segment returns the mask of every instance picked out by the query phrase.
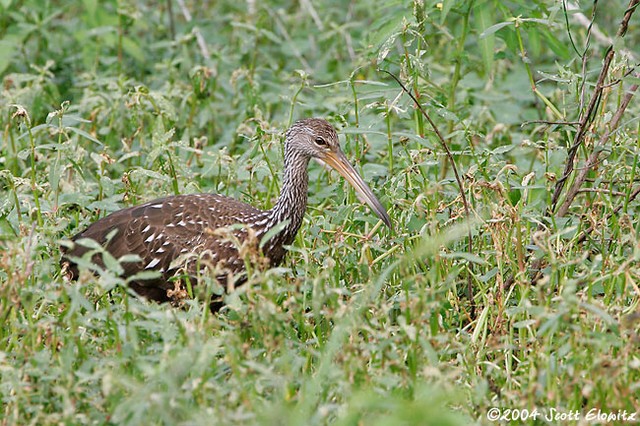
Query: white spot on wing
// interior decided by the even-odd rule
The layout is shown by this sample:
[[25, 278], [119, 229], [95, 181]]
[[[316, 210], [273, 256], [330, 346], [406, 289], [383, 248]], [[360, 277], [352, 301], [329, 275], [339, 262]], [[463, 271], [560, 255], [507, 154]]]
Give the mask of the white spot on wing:
[[150, 225], [147, 225], [142, 231], [142, 233], [146, 233], [150, 228]]
[[145, 267], [145, 269], [150, 269], [156, 266], [160, 261], [160, 259], [155, 258], [149, 262]]
[[152, 242], [155, 238], [155, 234], [153, 234], [147, 238], [144, 242], [147, 243]]
[[149, 207], [159, 209], [163, 207], [163, 205], [161, 204], [156, 204], [152, 205]]

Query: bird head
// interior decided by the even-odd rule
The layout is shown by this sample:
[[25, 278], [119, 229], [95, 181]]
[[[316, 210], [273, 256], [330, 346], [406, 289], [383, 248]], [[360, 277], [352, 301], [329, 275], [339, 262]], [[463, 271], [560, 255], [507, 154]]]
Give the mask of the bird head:
[[334, 127], [324, 119], [310, 118], [295, 122], [287, 132], [286, 137], [287, 150], [295, 151], [309, 158], [313, 158], [337, 171], [340, 175], [346, 179], [355, 190], [360, 200], [368, 205], [385, 224], [390, 228], [392, 227], [390, 218], [387, 212], [357, 171], [350, 163], [341, 149], [337, 133]]

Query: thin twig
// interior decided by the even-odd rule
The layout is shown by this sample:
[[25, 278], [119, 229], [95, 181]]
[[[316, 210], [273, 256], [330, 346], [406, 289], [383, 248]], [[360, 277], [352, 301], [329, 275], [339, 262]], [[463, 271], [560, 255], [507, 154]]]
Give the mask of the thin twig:
[[[614, 40], [602, 32], [593, 20], [594, 15], [592, 11], [592, 18], [590, 19], [582, 13], [578, 11], [580, 7], [575, 3], [569, 3], [564, 6], [566, 10], [573, 12], [572, 17], [576, 22], [586, 28], [589, 35], [593, 35], [594, 39], [603, 45], [608, 45], [613, 44]], [[635, 58], [637, 55], [629, 49], [625, 49], [620, 52], [627, 56]], [[569, 33], [570, 39], [572, 35]]]
[[559, 121], [537, 120], [530, 120], [522, 123], [521, 122], [521, 127], [528, 126], [526, 125], [533, 124], [538, 124], [555, 125], [576, 126], [580, 124], [580, 122]]
[[[573, 19], [583, 26], [588, 29], [589, 33], [594, 36], [595, 39], [604, 44], [611, 44], [611, 39], [600, 30], [597, 25], [594, 25], [593, 19], [590, 19], [581, 12], [573, 13]], [[574, 3], [569, 3], [567, 10], [574, 11], [579, 9], [578, 5]]]
[[612, 190], [604, 188], [580, 188], [578, 192], [581, 193], [596, 193], [607, 194], [615, 196], [624, 196], [627, 194], [626, 193], [619, 191]]
[[[588, 228], [588, 229], [583, 231], [580, 235], [577, 240], [577, 244], [584, 242], [588, 235], [589, 235], [595, 230], [595, 226], [593, 225]], [[635, 199], [640, 193], [640, 186], [637, 186], [630, 194], [627, 202], [626, 203], [627, 204]], [[619, 212], [625, 204], [625, 203], [621, 203], [610, 213], [606, 215], [606, 220], [608, 220]]]
[[[574, 169], [574, 162], [578, 149], [581, 145], [592, 120], [603, 90], [606, 86], [604, 82], [614, 55], [613, 40], [607, 49], [599, 77], [588, 107], [584, 110], [580, 108], [582, 112], [580, 120], [578, 130], [574, 138], [574, 142], [570, 148], [564, 173], [560, 180], [556, 184], [551, 205], [546, 214], [551, 215], [555, 209], [566, 182]], [[627, 30], [630, 18], [640, 2], [640, 0], [630, 0], [629, 5], [622, 20], [617, 33], [617, 37], [623, 37]], [[534, 260], [529, 269], [531, 276], [531, 284], [534, 285], [542, 276], [542, 269], [546, 261], [544, 256]], [[601, 143], [606, 143], [612, 131], [616, 128], [620, 118], [626, 108], [626, 104], [623, 108], [619, 108], [614, 117], [609, 123], [608, 132], [600, 139]], [[598, 161], [588, 164], [582, 169], [584, 173], [579, 177], [581, 186], [587, 179], [587, 173]], [[516, 280], [513, 272], [505, 281], [505, 288], [512, 286]], [[599, 144], [594, 149], [592, 156], [597, 160], [603, 146]], [[589, 233], [593, 232], [593, 228], [589, 228], [577, 241], [582, 242]], [[640, 186], [633, 193], [629, 200], [634, 199], [640, 191]], [[586, 53], [583, 57], [583, 68], [586, 68]], [[622, 208], [621, 204], [614, 211], [613, 215]], [[563, 209], [557, 216], [561, 216], [567, 212]], [[575, 194], [566, 198], [573, 200]], [[632, 95], [624, 97], [629, 101]], [[579, 186], [574, 186], [576, 192], [579, 190]], [[579, 105], [583, 105], [582, 95]]]
[[[405, 93], [411, 98], [418, 109], [427, 120], [437, 136], [439, 142], [445, 151], [455, 176], [460, 192], [461, 199], [464, 207], [467, 220], [471, 217], [469, 205], [466, 197], [463, 183], [461, 179], [453, 156], [443, 136], [434, 122], [416, 98], [399, 79], [399, 78], [389, 71], [380, 69], [380, 70], [391, 76], [400, 86]], [[475, 303], [473, 297], [473, 290], [471, 274], [467, 276], [467, 295], [471, 304], [471, 317], [475, 318]], [[473, 254], [473, 240], [471, 227], [468, 223], [468, 240], [469, 252]], [[472, 270], [472, 264], [469, 262], [469, 269]]]
[[612, 47], [609, 47], [606, 55], [602, 69], [597, 81], [595, 89], [588, 106], [586, 110], [581, 117], [579, 126], [572, 145], [569, 150], [563, 174], [561, 178], [556, 183], [552, 199], [550, 213], [554, 211], [567, 180], [573, 172], [575, 157], [579, 148], [582, 144], [589, 125], [595, 115], [595, 111], [601, 97], [604, 83], [611, 62], [613, 58], [614, 51]]
[[[564, 202], [558, 212], [558, 216], [564, 216], [567, 212], [573, 200], [580, 190], [580, 186], [587, 180], [587, 174], [598, 161], [601, 152], [604, 145], [608, 140], [611, 134], [616, 130], [620, 120], [634, 93], [637, 89], [639, 85], [633, 85], [625, 96], [618, 110], [610, 122], [610, 125], [607, 130], [603, 135], [584, 166], [570, 189]], [[545, 261], [543, 256], [535, 260], [530, 269], [533, 273], [530, 283], [534, 284], [541, 278], [542, 274], [541, 269]], [[582, 243], [591, 232], [595, 229], [591, 227], [584, 232], [578, 240], [578, 243]], [[634, 199], [640, 191], [640, 187], [637, 187], [629, 198], [629, 201]], [[622, 204], [614, 209], [613, 213], [608, 215], [608, 219], [622, 208]], [[511, 283], [515, 280], [511, 279]]]
[[[638, 88], [638, 84], [633, 84], [625, 94], [618, 109], [609, 123], [609, 125], [598, 142], [594, 147], [592, 152], [584, 165], [580, 170], [575, 180], [570, 188], [564, 201], [557, 213], [558, 216], [564, 216], [568, 211], [575, 197], [578, 193], [588, 174], [591, 170], [598, 162], [601, 154], [612, 133], [616, 131], [620, 121], [626, 109]], [[640, 72], [635, 76], [640, 78]]]
[[[589, 126], [595, 116], [596, 108], [601, 98], [608, 72], [615, 53], [614, 44], [611, 44], [607, 49], [600, 74], [597, 81], [594, 91], [588, 106], [581, 117], [578, 129], [568, 153], [568, 157], [565, 165], [565, 169], [561, 178], [557, 181], [552, 198], [551, 206], [549, 214], [556, 210], [557, 205], [566, 183], [574, 170], [575, 157], [579, 148], [583, 142]], [[631, 0], [618, 29], [617, 36], [622, 37], [626, 34], [628, 27], [628, 23], [640, 0]]]
[[623, 81], [623, 79], [633, 74], [638, 66], [640, 64], [636, 64], [628, 70], [623, 74], [623, 77], [619, 78], [604, 86], [605, 88], [609, 88], [615, 86], [619, 84]]

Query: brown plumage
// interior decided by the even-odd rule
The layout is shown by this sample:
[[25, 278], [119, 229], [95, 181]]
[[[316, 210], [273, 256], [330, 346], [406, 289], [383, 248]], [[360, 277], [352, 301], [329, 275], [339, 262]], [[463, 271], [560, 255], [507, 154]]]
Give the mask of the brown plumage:
[[[175, 288], [174, 276], [181, 273], [195, 282], [199, 274], [213, 271], [220, 284], [226, 287], [233, 281], [237, 285], [244, 280], [245, 262], [257, 263], [263, 266], [277, 266], [285, 256], [285, 246], [292, 243], [301, 224], [307, 203], [308, 176], [307, 167], [310, 159], [315, 158], [334, 168], [353, 185], [358, 194], [390, 228], [391, 222], [386, 211], [342, 153], [335, 129], [323, 119], [305, 119], [295, 123], [286, 133], [283, 183], [280, 195], [272, 209], [264, 211], [231, 198], [215, 194], [198, 194], [171, 196], [117, 211], [96, 222], [72, 238], [74, 245], [69, 249], [64, 249], [62, 261], [66, 265], [72, 280], [78, 277], [77, 259], [91, 255], [91, 262], [104, 269], [104, 262], [100, 251], [84, 239], [94, 240], [116, 259], [133, 254], [139, 256], [139, 261], [121, 261], [122, 276], [130, 278], [143, 271], [158, 271], [157, 278], [130, 279], [130, 285], [138, 293], [155, 301], [167, 301], [171, 297], [166, 292]], [[212, 304], [213, 310], [220, 304]]]

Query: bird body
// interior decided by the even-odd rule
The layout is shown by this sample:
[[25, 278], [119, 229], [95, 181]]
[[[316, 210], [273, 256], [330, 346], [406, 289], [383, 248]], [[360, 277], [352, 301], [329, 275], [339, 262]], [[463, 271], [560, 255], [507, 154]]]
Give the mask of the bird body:
[[[96, 222], [72, 238], [74, 245], [63, 253], [63, 262], [67, 262], [71, 278], [77, 278], [79, 272], [76, 260], [89, 252], [93, 263], [104, 267], [103, 254], [91, 244], [83, 244], [84, 239], [94, 240], [116, 259], [132, 254], [137, 255], [138, 259], [121, 261], [122, 275], [130, 278], [129, 284], [138, 293], [152, 300], [169, 301], [168, 290], [174, 289], [173, 277], [181, 272], [194, 279], [207, 268], [216, 273], [216, 278], [225, 288], [231, 281], [242, 282], [247, 259], [255, 263], [259, 257], [266, 268], [280, 264], [285, 254], [285, 247], [292, 243], [302, 222], [307, 203], [308, 175], [307, 169], [310, 158], [316, 158], [334, 168], [352, 184], [359, 194], [389, 227], [391, 223], [386, 211], [342, 153], [335, 129], [323, 119], [305, 119], [295, 123], [286, 133], [283, 182], [280, 194], [272, 209], [261, 210], [232, 198], [215, 194], [194, 194], [170, 196], [114, 212]], [[135, 275], [144, 271], [157, 271], [156, 277], [136, 279]]]

